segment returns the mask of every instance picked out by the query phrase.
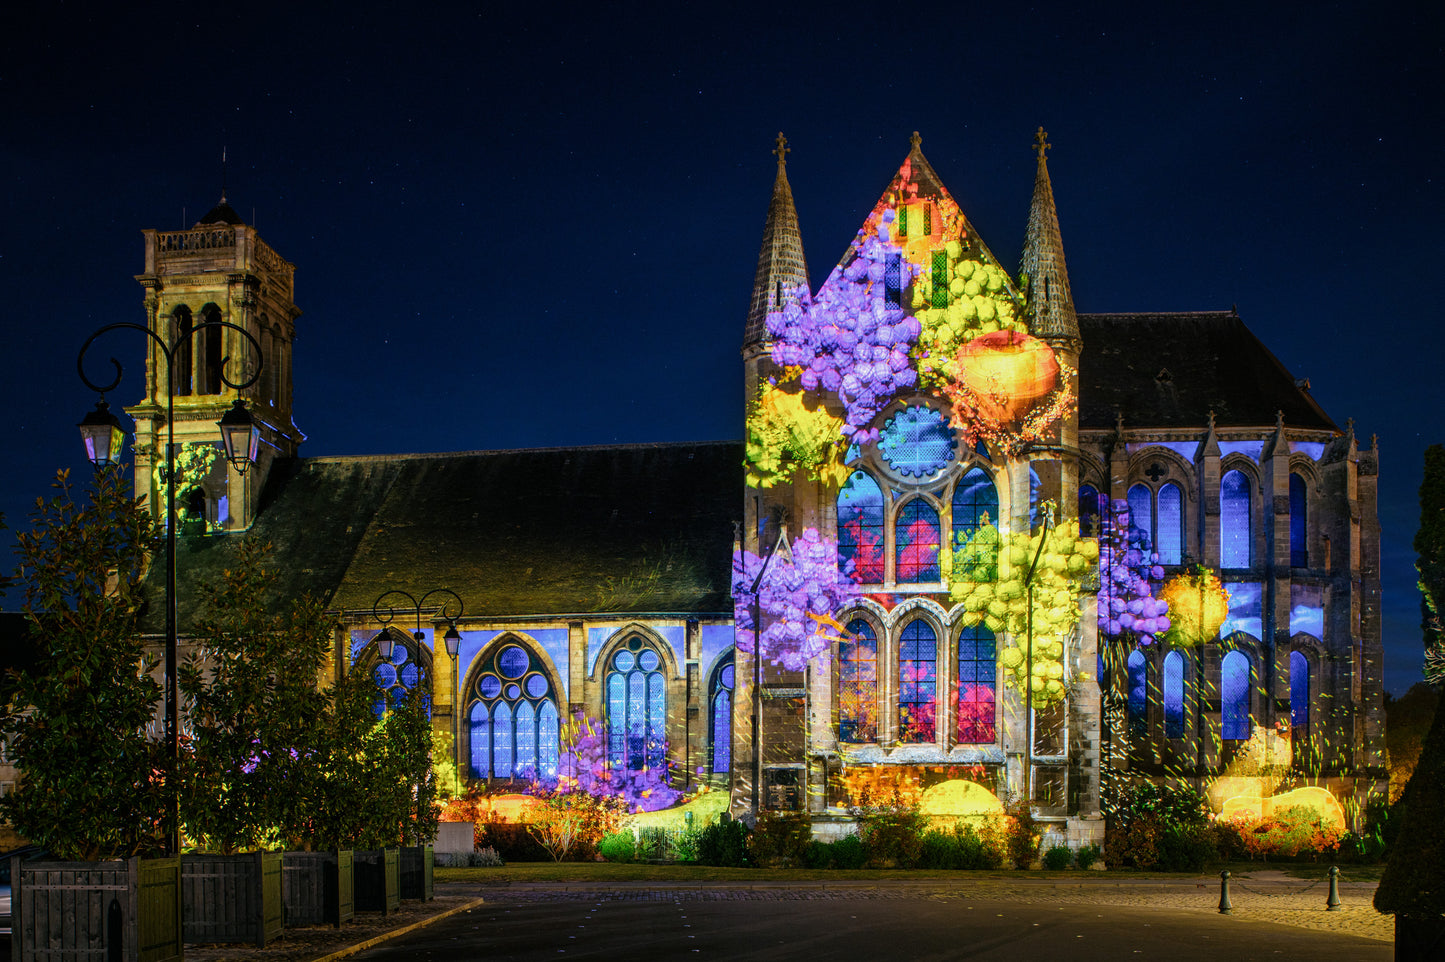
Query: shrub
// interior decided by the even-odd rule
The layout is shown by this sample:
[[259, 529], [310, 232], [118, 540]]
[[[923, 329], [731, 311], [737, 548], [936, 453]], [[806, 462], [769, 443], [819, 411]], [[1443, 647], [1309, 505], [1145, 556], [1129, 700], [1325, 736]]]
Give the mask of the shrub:
[[1075, 866], [1082, 869], [1089, 869], [1098, 861], [1103, 858], [1103, 850], [1101, 846], [1093, 843], [1080, 847], [1075, 853]]
[[1165, 829], [1160, 836], [1158, 846], [1158, 869], [1166, 871], [1197, 872], [1218, 858], [1218, 849], [1207, 827], [1190, 826]]
[[687, 829], [672, 832], [672, 857], [676, 860], [682, 862], [694, 862], [698, 860], [699, 843], [701, 834], [698, 830]]
[[862, 839], [857, 834], [851, 834], [838, 839], [830, 845], [831, 851], [832, 867], [846, 870], [862, 868], [866, 863], [868, 855], [866, 847]]
[[749, 859], [752, 864], [760, 866], [795, 866], [804, 864], [809, 843], [812, 837], [810, 816], [804, 812], [762, 812], [759, 817], [757, 824], [749, 840]]
[[917, 809], [911, 808], [886, 808], [863, 812], [858, 815], [862, 839], [867, 851], [867, 864], [874, 867], [912, 868], [917, 864], [922, 852], [922, 840], [927, 820]]
[[1024, 800], [1018, 800], [1009, 806], [1006, 833], [1006, 841], [1008, 857], [1019, 870], [1028, 868], [1038, 853], [1040, 839], [1028, 802]]
[[481, 849], [473, 855], [473, 864], [482, 867], [501, 867], [505, 865], [505, 861], [495, 848], [488, 846]]
[[1042, 860], [1044, 867], [1051, 870], [1061, 870], [1070, 867], [1074, 860], [1074, 852], [1065, 845], [1053, 845], [1045, 851]]
[[704, 865], [724, 867], [741, 867], [748, 864], [748, 830], [746, 825], [726, 817], [704, 828], [698, 838], [698, 861]]
[[631, 862], [635, 857], [634, 835], [627, 831], [609, 833], [603, 836], [598, 845], [598, 851], [608, 862]]
[[669, 859], [672, 855], [671, 833], [668, 829], [658, 826], [644, 826], [638, 830], [637, 835], [635, 856], [639, 861], [662, 860]]
[[833, 844], [819, 841], [815, 839], [808, 842], [803, 855], [803, 863], [805, 867], [812, 869], [827, 869], [833, 867]]
[[544, 803], [532, 810], [527, 830], [556, 862], [570, 856], [580, 859], [589, 859], [595, 855], [598, 843], [607, 832], [616, 828], [621, 811], [616, 799], [595, 796], [582, 792], [548, 792], [537, 795]]

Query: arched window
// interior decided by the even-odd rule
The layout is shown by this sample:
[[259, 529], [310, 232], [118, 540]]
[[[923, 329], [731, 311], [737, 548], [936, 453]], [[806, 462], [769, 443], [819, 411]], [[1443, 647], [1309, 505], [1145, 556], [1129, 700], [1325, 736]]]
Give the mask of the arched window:
[[1252, 716], [1250, 707], [1251, 665], [1249, 655], [1236, 649], [1225, 655], [1221, 664], [1221, 737], [1226, 740], [1247, 740], [1252, 734]]
[[940, 527], [937, 511], [923, 498], [915, 498], [907, 503], [898, 514], [895, 531], [896, 551], [895, 577], [898, 584], [912, 584], [939, 581], [941, 576], [939, 567]]
[[1165, 737], [1173, 739], [1184, 737], [1184, 658], [1179, 651], [1171, 651], [1164, 658], [1162, 676], [1162, 690], [1164, 714]]
[[864, 471], [855, 471], [841, 489], [837, 499], [837, 521], [840, 570], [844, 570], [849, 562], [853, 563], [852, 578], [860, 584], [882, 584], [885, 574], [884, 533], [884, 504], [881, 489], [875, 480]]
[[999, 504], [997, 490], [990, 476], [980, 468], [974, 467], [962, 476], [955, 486], [952, 501], [952, 530], [954, 546], [964, 543], [984, 522], [999, 524]]
[[1290, 700], [1291, 724], [1296, 741], [1300, 736], [1308, 736], [1310, 709], [1310, 665], [1307, 657], [1299, 651], [1292, 651], [1290, 655]]
[[175, 392], [179, 396], [188, 396], [192, 393], [193, 355], [193, 319], [189, 307], [182, 305], [175, 308], [172, 313], [172, 338], [171, 343], [175, 350], [172, 365], [171, 375]]
[[1299, 474], [1291, 473], [1289, 479], [1290, 527], [1290, 567], [1306, 567], [1308, 563], [1307, 540], [1307, 484]]
[[483, 663], [468, 693], [472, 700], [468, 713], [470, 744], [470, 774], [473, 779], [511, 779], [554, 778], [557, 772], [559, 745], [559, 720], [556, 696], [544, 664], [537, 655], [517, 643], [499, 645]]
[[1225, 473], [1221, 480], [1220, 508], [1221, 566], [1225, 568], [1249, 568], [1251, 563], [1252, 532], [1251, 527], [1252, 510], [1249, 478], [1242, 471], [1232, 470]]
[[1172, 482], [1167, 482], [1158, 490], [1154, 545], [1163, 565], [1179, 565], [1183, 559], [1183, 541], [1184, 519], [1182, 489]]
[[838, 684], [839, 740], [846, 743], [863, 743], [877, 741], [877, 662], [878, 646], [876, 634], [868, 621], [861, 619], [854, 619], [847, 624], [847, 633], [839, 647], [839, 680]]
[[393, 642], [391, 658], [383, 660], [379, 656], [379, 649], [373, 641], [369, 647], [363, 664], [368, 664], [379, 693], [373, 701], [373, 708], [377, 717], [405, 702], [414, 691], [419, 692], [426, 710], [429, 715], [431, 700], [430, 667], [430, 652], [416, 643], [408, 633], [388, 630]]
[[1142, 735], [1146, 729], [1147, 711], [1147, 660], [1142, 652], [1136, 650], [1130, 654], [1127, 662], [1128, 684], [1127, 716], [1130, 733], [1134, 735]]
[[637, 771], [664, 763], [666, 748], [666, 697], [662, 658], [654, 648], [640, 637], [633, 636], [611, 656], [605, 678], [609, 765]]
[[937, 642], [933, 628], [920, 618], [909, 623], [901, 632], [899, 650], [899, 743], [924, 743], [934, 741], [936, 734], [935, 706], [936, 702]]
[[[220, 327], [207, 327], [200, 332], [201, 349], [200, 354], [201, 365], [196, 380], [196, 394], [213, 395], [221, 393], [221, 366], [223, 350], [223, 337], [224, 329]], [[222, 320], [221, 310], [215, 304], [208, 304], [202, 310], [203, 323], [218, 322]]]
[[988, 744], [996, 741], [996, 638], [983, 624], [964, 628], [959, 636], [957, 657], [958, 667], [958, 693], [956, 739], [958, 744]]
[[733, 694], [735, 679], [734, 655], [730, 652], [713, 671], [710, 687], [709, 708], [711, 753], [710, 758], [710, 772], [714, 774], [729, 774], [731, 767], [731, 746]]
[[1137, 543], [1140, 536], [1147, 540], [1150, 551], [1154, 549], [1152, 514], [1152, 493], [1146, 484], [1135, 484], [1127, 490], [1127, 500], [1130, 511], [1130, 524], [1137, 532], [1131, 532], [1130, 543]]
[[1105, 519], [1104, 500], [1095, 487], [1089, 484], [1084, 484], [1079, 487], [1078, 514], [1081, 534], [1090, 537], [1099, 537], [1103, 532], [1102, 526]]

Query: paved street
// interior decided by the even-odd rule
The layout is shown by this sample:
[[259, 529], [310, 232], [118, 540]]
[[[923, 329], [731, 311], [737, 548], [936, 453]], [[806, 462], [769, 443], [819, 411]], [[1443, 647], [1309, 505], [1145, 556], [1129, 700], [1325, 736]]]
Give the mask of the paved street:
[[[1287, 908], [1288, 894], [1277, 904], [1222, 917], [1216, 910], [1217, 893], [1179, 888], [1121, 891], [1089, 886], [1093, 893], [983, 884], [964, 892], [948, 886], [874, 886], [749, 889], [724, 888], [563, 891], [548, 889], [481, 891], [487, 903], [354, 956], [358, 959], [523, 960], [570, 958], [663, 960], [708, 958], [791, 959], [799, 958], [1025, 960], [1065, 952], [1070, 960], [1117, 960], [1130, 957], [1216, 960], [1389, 960], [1394, 952], [1389, 942], [1346, 932], [1364, 921], [1359, 904], [1346, 913], [1324, 913], [1322, 896], [1314, 908]], [[1288, 926], [1267, 917], [1311, 910], [1328, 927], [1315, 929]], [[1244, 892], [1238, 902], [1266, 901], [1272, 896]]]

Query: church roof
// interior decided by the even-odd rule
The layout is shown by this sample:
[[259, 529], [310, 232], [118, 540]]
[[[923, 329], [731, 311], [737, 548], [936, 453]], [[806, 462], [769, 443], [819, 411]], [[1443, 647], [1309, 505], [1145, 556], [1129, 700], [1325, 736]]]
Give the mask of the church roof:
[[1081, 429], [1111, 429], [1121, 413], [1126, 427], [1143, 428], [1204, 428], [1212, 411], [1219, 426], [1274, 426], [1278, 412], [1283, 411], [1284, 422], [1293, 428], [1339, 430], [1308, 392], [1233, 311], [1184, 313], [1078, 314], [1083, 345], [1079, 375], [1079, 425]]
[[809, 280], [795, 205], [786, 173], [786, 140], [780, 131], [776, 140], [777, 171], [761, 244], [751, 300], [745, 325], [744, 346], [765, 340], [767, 314], [784, 306], [788, 300], [789, 292], [800, 285], [808, 289]]
[[[735, 520], [741, 517], [743, 446], [737, 441], [416, 455], [298, 459], [273, 466], [252, 534], [275, 545], [271, 561], [287, 573], [285, 595], [313, 594], [333, 610], [368, 610], [384, 591], [398, 587], [418, 595], [438, 586], [453, 589], [464, 599], [466, 617], [620, 613], [714, 614], [731, 612], [730, 565]], [[233, 556], [232, 537], [181, 537], [178, 547], [179, 619], [183, 629], [199, 615], [197, 583], [216, 580]], [[160, 631], [164, 613], [155, 604], [147, 611], [147, 630]]]

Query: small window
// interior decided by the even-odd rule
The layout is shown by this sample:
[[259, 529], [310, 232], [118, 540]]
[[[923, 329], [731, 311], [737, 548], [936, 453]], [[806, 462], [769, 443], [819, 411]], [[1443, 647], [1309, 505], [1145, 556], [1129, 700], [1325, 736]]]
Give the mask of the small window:
[[1170, 481], [1161, 486], [1158, 492], [1154, 544], [1162, 565], [1177, 565], [1183, 562], [1183, 537], [1184, 519], [1182, 489]]
[[877, 637], [871, 625], [863, 619], [854, 619], [847, 624], [847, 634], [839, 645], [839, 677], [838, 686], [839, 740], [846, 743], [864, 743], [877, 741]]
[[1308, 567], [1307, 536], [1307, 484], [1300, 475], [1291, 473], [1289, 480], [1290, 522], [1290, 567]]
[[852, 563], [852, 579], [861, 584], [881, 584], [885, 578], [884, 529], [884, 509], [882, 492], [876, 481], [864, 471], [855, 471], [839, 492], [837, 500], [838, 549], [840, 570], [846, 570], [848, 563]]
[[1221, 553], [1221, 565], [1225, 568], [1249, 568], [1251, 564], [1252, 530], [1252, 503], [1249, 478], [1241, 471], [1233, 470], [1225, 473], [1221, 480], [1220, 513]]
[[1307, 657], [1299, 651], [1292, 651], [1290, 655], [1290, 695], [1291, 725], [1297, 737], [1307, 735], [1309, 728], [1310, 702], [1310, 666]]
[[964, 628], [959, 637], [958, 648], [958, 694], [956, 740], [958, 744], [989, 744], [996, 741], [996, 638], [983, 624]]
[[1226, 740], [1246, 740], [1252, 735], [1252, 716], [1250, 708], [1251, 664], [1249, 656], [1242, 651], [1234, 650], [1225, 655], [1221, 664], [1221, 737]]
[[731, 747], [733, 695], [735, 680], [735, 667], [733, 654], [729, 653], [714, 670], [710, 689], [709, 708], [711, 741], [710, 770], [712, 774], [727, 775], [731, 768]]
[[1146, 730], [1147, 712], [1147, 661], [1143, 653], [1137, 650], [1130, 654], [1127, 662], [1128, 682], [1127, 718], [1131, 736], [1142, 736]]
[[1162, 681], [1165, 733], [1166, 738], [1175, 739], [1184, 737], [1184, 658], [1179, 651], [1171, 651], [1165, 657], [1163, 663]]
[[[202, 328], [199, 337], [201, 344], [201, 365], [196, 377], [196, 393], [203, 395], [215, 395], [221, 393], [221, 376], [224, 328], [217, 326]], [[214, 303], [202, 308], [203, 324], [219, 323], [223, 318], [220, 310]]]
[[999, 514], [998, 494], [995, 485], [987, 473], [980, 468], [975, 467], [968, 471], [956, 484], [952, 500], [952, 531], [955, 546], [966, 542], [980, 526], [986, 523], [997, 525]]
[[937, 647], [936, 634], [930, 625], [922, 620], [914, 620], [904, 627], [900, 637], [899, 658], [899, 743], [925, 743], [934, 741], [936, 736], [935, 704], [936, 697]]
[[896, 581], [900, 584], [913, 584], [939, 581], [941, 576], [939, 564], [940, 526], [937, 511], [923, 498], [916, 498], [906, 504], [899, 513], [895, 529], [896, 551]]
[[182, 305], [175, 308], [172, 313], [171, 344], [174, 350], [171, 371], [172, 381], [176, 396], [189, 396], [192, 392], [193, 362], [193, 324], [192, 313], [188, 307]]
[[885, 304], [887, 308], [898, 309], [901, 305], [902, 284], [901, 279], [901, 252], [890, 252], [886, 254], [884, 275], [885, 291]]
[[[938, 308], [945, 308], [949, 306], [949, 297], [948, 256], [946, 251], [935, 251], [932, 255], [932, 293], [931, 306]], [[925, 208], [925, 233], [931, 233], [927, 220], [928, 208]]]

